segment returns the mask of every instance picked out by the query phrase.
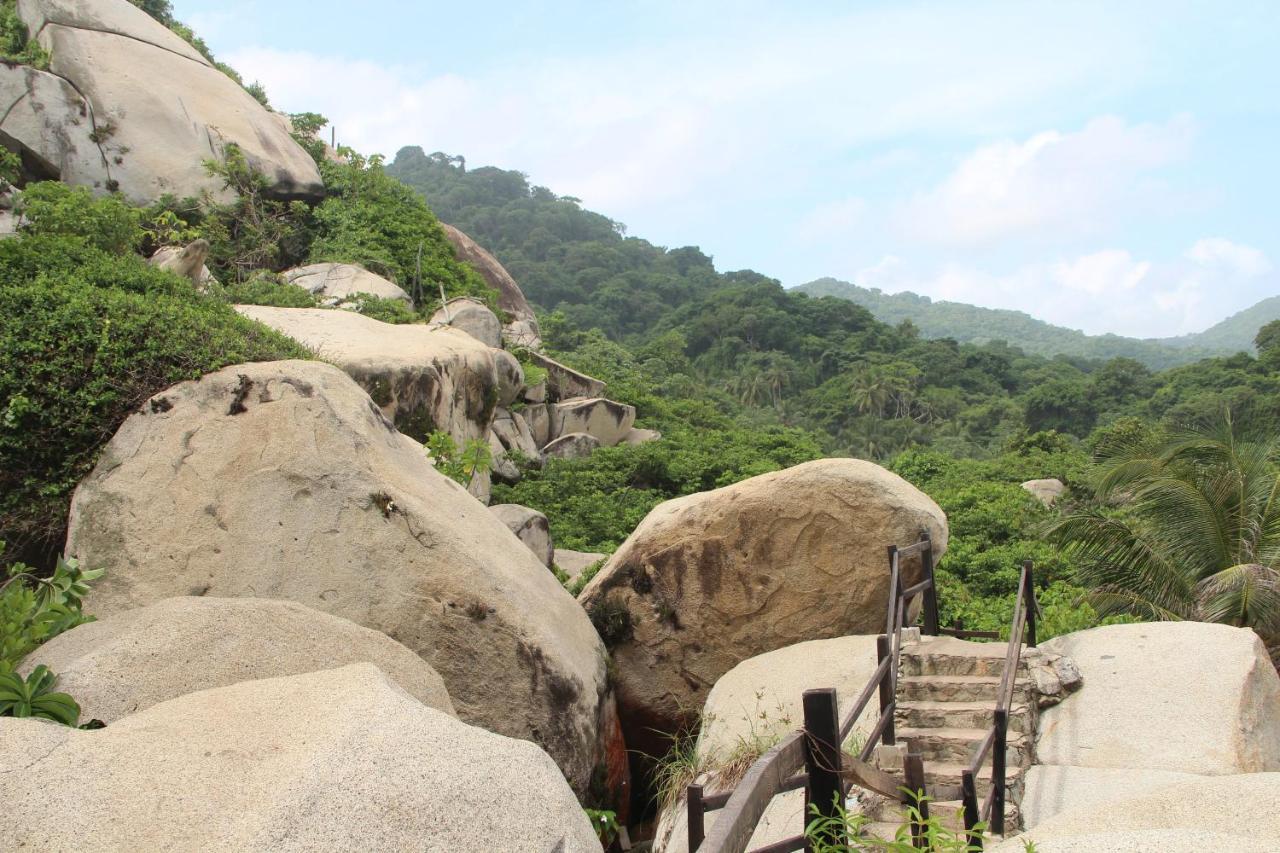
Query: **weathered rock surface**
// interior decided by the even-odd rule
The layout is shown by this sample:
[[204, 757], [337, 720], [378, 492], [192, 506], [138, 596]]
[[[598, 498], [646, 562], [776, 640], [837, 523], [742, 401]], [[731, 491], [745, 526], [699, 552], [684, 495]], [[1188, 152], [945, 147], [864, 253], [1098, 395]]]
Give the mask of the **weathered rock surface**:
[[516, 504], [500, 504], [489, 507], [489, 511], [505, 525], [548, 568], [553, 564], [554, 548], [548, 519], [544, 514], [536, 510]]
[[529, 427], [530, 433], [537, 447], [543, 448], [552, 440], [550, 406], [539, 404], [526, 406], [519, 414]]
[[476, 268], [488, 284], [499, 293], [498, 306], [510, 318], [503, 330], [504, 337], [513, 344], [533, 349], [541, 347], [540, 332], [535, 314], [516, 281], [494, 256], [460, 230], [451, 225], [441, 223], [447, 238], [453, 245], [458, 258]]
[[[712, 685], [742, 660], [803, 641], [881, 631], [888, 598], [887, 544], [912, 544], [927, 530], [940, 557], [947, 545], [946, 517], [932, 500], [897, 476], [867, 461], [828, 458], [753, 478], [725, 488], [668, 501], [652, 511], [579, 596], [587, 612], [626, 609], [630, 622], [630, 636], [616, 638], [612, 651], [616, 665], [620, 713], [633, 748], [646, 749], [646, 731], [671, 732], [688, 723], [689, 709], [700, 707]], [[917, 582], [921, 568], [915, 561], [903, 561], [905, 583]]]
[[303, 288], [314, 296], [341, 301], [362, 293], [388, 299], [395, 299], [411, 304], [410, 295], [394, 283], [355, 264], [337, 263], [318, 263], [288, 270], [282, 274], [288, 282]]
[[[169, 192], [178, 197], [199, 196], [203, 190], [226, 196], [221, 180], [206, 173], [202, 161], [222, 158], [228, 145], [236, 144], [250, 165], [267, 179], [267, 194], [281, 198], [319, 198], [324, 188], [315, 162], [252, 96], [172, 32], [126, 0], [20, 0], [16, 9], [32, 36], [52, 56], [48, 75], [24, 71], [0, 75], [0, 96], [12, 115], [0, 124], [6, 145], [46, 172], [42, 177], [56, 178], [105, 192], [117, 189], [133, 203], [146, 204]], [[50, 75], [62, 79], [68, 86], [46, 79]]]
[[995, 853], [1022, 853], [1025, 841], [1032, 841], [1038, 853], [1197, 853], [1204, 850], [1258, 853], [1280, 849], [1280, 773], [1252, 773], [1198, 778], [1067, 811], [994, 848]]
[[290, 601], [242, 598], [181, 597], [166, 599], [138, 609], [120, 612], [62, 634], [37, 649], [23, 662], [23, 673], [42, 663], [59, 675], [58, 689], [72, 694], [81, 705], [83, 719], [97, 718], [109, 723], [178, 696], [257, 679], [296, 675], [363, 662], [370, 662], [421, 703], [453, 715], [453, 706], [440, 675], [419, 656], [382, 633]]
[[[339, 366], [365, 389], [386, 417], [408, 436], [422, 442], [434, 429], [448, 432], [459, 446], [471, 439], [487, 439], [499, 382], [493, 350], [458, 329], [417, 324], [389, 324], [347, 311], [256, 306], [236, 306], [242, 314], [270, 326], [315, 350], [320, 356]], [[487, 473], [474, 479], [471, 492], [482, 501], [488, 501], [489, 481]]]
[[[842, 710], [855, 700], [877, 668], [876, 635], [857, 635], [799, 643], [742, 661], [715, 682], [703, 708], [702, 725], [697, 748], [700, 761], [711, 767], [723, 766], [743, 754], [756, 754], [803, 725], [802, 694], [807, 689], [836, 687]], [[770, 818], [758, 829], [751, 846], [776, 842], [795, 835], [804, 822], [804, 799], [802, 790], [777, 799], [765, 814]], [[682, 799], [677, 807], [660, 815], [655, 849], [664, 853], [688, 853], [687, 803]], [[873, 703], [855, 725], [854, 731], [865, 736], [874, 725], [879, 706]], [[706, 828], [712, 827], [719, 814], [711, 811], [706, 817]]]
[[421, 445], [395, 430], [363, 391], [341, 370], [321, 362], [285, 361], [234, 366], [163, 391], [125, 422], [73, 498], [66, 552], [108, 572], [91, 593], [88, 610], [104, 617], [178, 595], [282, 598], [346, 618], [389, 635], [419, 654], [442, 675], [460, 719], [509, 736], [532, 739], [549, 751], [575, 785], [585, 786], [595, 759], [605, 673], [601, 642], [581, 608], [507, 528], [456, 484], [433, 469]]
[[420, 704], [370, 664], [355, 664], [340, 669], [247, 682], [179, 697], [118, 721], [100, 731], [81, 731], [33, 719], [0, 719], [0, 778], [5, 778], [5, 842], [17, 849], [63, 850], [264, 851], [370, 850], [559, 850], [583, 853], [600, 849], [585, 815], [552, 760], [534, 744], [489, 733]]
[[593, 436], [585, 433], [572, 433], [561, 436], [550, 442], [543, 448], [544, 456], [551, 457], [569, 459], [585, 458], [601, 447], [600, 441]]
[[516, 415], [505, 409], [497, 409], [491, 428], [493, 433], [499, 440], [506, 452], [517, 451], [532, 460], [539, 459], [539, 447], [534, 438], [527, 421], [523, 417]]
[[1025, 772], [1024, 791], [1020, 806], [1025, 828], [1031, 829], [1062, 812], [1099, 807], [1108, 802], [1151, 791], [1179, 782], [1201, 778], [1196, 774], [1139, 768], [1127, 769], [1083, 767], [1059, 765], [1034, 765]]
[[576, 578], [586, 569], [605, 559], [607, 555], [593, 552], [582, 552], [565, 549], [555, 549], [554, 554], [555, 565], [567, 574], [571, 580]]
[[1252, 630], [1199, 622], [1162, 622], [1106, 626], [1061, 636], [1042, 644], [1044, 649], [1072, 658], [1083, 675], [1084, 688], [1043, 712], [1039, 723], [1038, 759], [1042, 764], [1106, 768], [1126, 768], [1216, 774], [1280, 770], [1280, 680], [1258, 636]]
[[518, 359], [510, 352], [500, 349], [493, 350], [499, 383], [498, 390], [498, 405], [502, 407], [508, 407], [519, 398], [524, 385], [524, 376], [523, 369]]
[[632, 429], [636, 414], [635, 407], [600, 398], [570, 400], [554, 404], [551, 409], [551, 424], [552, 434], [557, 437], [575, 433], [586, 433], [596, 438], [602, 446], [611, 447], [621, 442]]
[[542, 354], [534, 352], [529, 355], [533, 364], [548, 371], [547, 386], [548, 399], [552, 402], [577, 398], [600, 398], [604, 393], [606, 385], [603, 381], [595, 379], [566, 366]]
[[1028, 492], [1047, 507], [1051, 507], [1066, 493], [1066, 486], [1057, 478], [1031, 480], [1023, 483], [1022, 488]]
[[502, 326], [495, 313], [478, 300], [466, 297], [460, 297], [448, 301], [445, 306], [435, 312], [431, 319], [432, 323], [446, 325], [461, 330], [490, 347], [502, 348]]
[[204, 263], [209, 247], [207, 241], [199, 240], [186, 247], [178, 246], [166, 246], [159, 249], [148, 259], [149, 264], [168, 270], [188, 278], [202, 288], [212, 283], [216, 283], [216, 279]]
[[656, 430], [637, 428], [632, 427], [622, 439], [622, 443], [629, 445], [638, 445], [661, 439], [661, 433]]

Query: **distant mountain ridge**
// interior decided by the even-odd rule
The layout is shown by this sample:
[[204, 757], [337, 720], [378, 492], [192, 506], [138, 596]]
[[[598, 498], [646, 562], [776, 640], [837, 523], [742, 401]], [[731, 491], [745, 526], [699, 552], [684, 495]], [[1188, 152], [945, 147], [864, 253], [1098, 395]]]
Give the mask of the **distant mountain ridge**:
[[814, 296], [831, 296], [846, 299], [867, 308], [879, 320], [893, 324], [910, 319], [926, 338], [952, 338], [958, 341], [979, 343], [1000, 339], [1027, 352], [1047, 356], [1061, 355], [1102, 359], [1128, 356], [1156, 370], [1190, 363], [1206, 357], [1229, 355], [1242, 351], [1254, 352], [1253, 339], [1261, 325], [1280, 318], [1280, 296], [1269, 297], [1199, 333], [1160, 339], [1139, 339], [1110, 334], [1097, 336], [1047, 323], [1020, 311], [985, 308], [957, 302], [939, 301], [911, 292], [887, 294], [882, 291], [827, 277], [801, 285], [794, 290]]

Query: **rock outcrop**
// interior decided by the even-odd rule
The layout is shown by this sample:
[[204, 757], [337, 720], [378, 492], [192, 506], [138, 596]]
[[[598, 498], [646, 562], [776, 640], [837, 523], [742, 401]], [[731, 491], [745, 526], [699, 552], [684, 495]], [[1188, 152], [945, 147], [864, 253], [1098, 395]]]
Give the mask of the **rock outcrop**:
[[205, 264], [210, 246], [207, 240], [199, 239], [186, 246], [166, 246], [159, 249], [151, 256], [148, 262], [153, 265], [189, 279], [200, 288], [216, 283], [216, 279]]
[[452, 327], [461, 330], [490, 347], [502, 348], [502, 326], [496, 315], [488, 307], [478, 300], [467, 297], [460, 297], [450, 300], [431, 317], [431, 322]]
[[593, 436], [585, 433], [571, 433], [555, 439], [544, 446], [543, 453], [546, 457], [550, 457], [566, 459], [576, 459], [585, 458], [601, 447], [600, 441]]
[[338, 368], [320, 362], [284, 361], [233, 366], [158, 393], [121, 427], [73, 498], [66, 550], [86, 564], [108, 569], [91, 593], [88, 610], [104, 617], [178, 595], [286, 598], [381, 631], [419, 654], [442, 675], [460, 719], [506, 735], [534, 740], [552, 754], [573, 784], [584, 788], [601, 748], [596, 739], [606, 683], [601, 642], [581, 608], [507, 528], [455, 483], [433, 469], [421, 445], [396, 430], [364, 391]]
[[1120, 798], [1067, 811], [994, 848], [995, 853], [1024, 853], [1026, 842], [1033, 842], [1038, 853], [1197, 853], [1206, 849], [1234, 853], [1268, 853], [1280, 848], [1280, 772], [1202, 777], [1180, 781], [1151, 790], [1135, 790]]
[[488, 507], [489, 511], [497, 518], [548, 568], [553, 564], [554, 548], [547, 516], [536, 510], [516, 504], [501, 504]]
[[221, 180], [206, 173], [203, 161], [222, 158], [230, 144], [240, 149], [249, 165], [264, 176], [268, 194], [278, 198], [319, 198], [324, 188], [315, 162], [251, 95], [178, 36], [126, 0], [18, 0], [17, 11], [35, 41], [51, 55], [48, 72], [14, 66], [0, 71], [0, 96], [7, 108], [0, 126], [0, 141], [21, 155], [29, 179], [57, 179], [106, 192], [118, 190], [131, 202], [145, 205], [168, 193], [180, 198], [198, 196], [205, 190], [226, 196]]
[[[459, 446], [472, 439], [486, 439], [500, 385], [494, 351], [461, 330], [417, 324], [389, 324], [347, 311], [249, 306], [237, 306], [238, 311], [295, 339], [343, 369], [363, 387], [388, 419], [409, 436], [421, 442], [434, 430], [447, 431]], [[472, 492], [484, 502], [490, 493], [487, 474], [474, 479]]]
[[605, 559], [607, 555], [601, 553], [583, 552], [565, 549], [554, 549], [554, 563], [560, 569], [572, 580], [576, 579], [583, 571]]
[[1066, 486], [1058, 479], [1051, 478], [1032, 480], [1022, 483], [1021, 487], [1047, 507], [1051, 507], [1066, 493]]
[[607, 384], [602, 381], [586, 375], [537, 352], [532, 352], [529, 356], [533, 364], [547, 371], [547, 397], [552, 403], [577, 398], [597, 398], [603, 396]]
[[394, 283], [355, 264], [337, 263], [318, 263], [286, 270], [282, 276], [290, 283], [303, 288], [320, 299], [337, 303], [347, 300], [359, 293], [365, 293], [382, 298], [399, 300], [409, 304], [411, 300], [409, 294]]
[[441, 223], [447, 238], [453, 245], [458, 258], [477, 269], [490, 287], [499, 293], [498, 306], [509, 318], [503, 329], [503, 337], [513, 345], [537, 350], [541, 345], [540, 332], [535, 314], [516, 281], [494, 256], [460, 230], [451, 225]]
[[636, 414], [635, 407], [600, 398], [585, 398], [556, 403], [551, 408], [551, 429], [555, 437], [578, 433], [585, 433], [597, 439], [602, 447], [611, 447], [620, 443], [632, 430]]
[[416, 850], [599, 851], [599, 844], [571, 789], [548, 756], [534, 744], [489, 733], [422, 705], [369, 663], [339, 669], [242, 683], [182, 696], [117, 721], [101, 731], [82, 731], [33, 719], [0, 719], [0, 777], [5, 778], [5, 843], [19, 850], [221, 850], [225, 851]]
[[[607, 635], [616, 666], [620, 713], [632, 747], [653, 752], [661, 742], [645, 743], [647, 732], [672, 732], [689, 722], [690, 710], [701, 706], [711, 686], [742, 660], [806, 640], [881, 631], [889, 592], [885, 546], [889, 543], [909, 544], [927, 530], [940, 557], [948, 542], [945, 516], [933, 501], [899, 477], [872, 463], [849, 459], [825, 459], [749, 479], [735, 485], [666, 502], [653, 510], [581, 593], [580, 600], [597, 621], [626, 626]], [[909, 584], [919, 580], [919, 564], [904, 560], [904, 579]]]
[[59, 635], [28, 656], [21, 669], [24, 673], [42, 663], [59, 675], [58, 689], [74, 696], [81, 706], [83, 719], [97, 718], [109, 723], [178, 696], [256, 679], [289, 676], [364, 662], [374, 664], [404, 690], [429, 707], [454, 715], [453, 706], [440, 675], [417, 654], [381, 633], [289, 601], [242, 598], [179, 597], [108, 616]]

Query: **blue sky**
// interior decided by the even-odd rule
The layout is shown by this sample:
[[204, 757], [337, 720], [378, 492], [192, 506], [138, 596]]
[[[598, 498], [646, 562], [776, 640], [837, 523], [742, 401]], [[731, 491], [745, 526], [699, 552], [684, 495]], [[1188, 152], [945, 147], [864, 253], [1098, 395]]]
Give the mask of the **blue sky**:
[[468, 164], [510, 167], [627, 225], [630, 233], [666, 246], [699, 245], [724, 269], [753, 268], [792, 286], [827, 274], [871, 286], [1018, 310], [1091, 333], [1161, 336], [1197, 331], [1280, 290], [1280, 232], [1277, 227], [1280, 137], [1280, 2], [1110, 2], [682, 3], [650, 2], [507, 4], [174, 0], [175, 14], [202, 34], [218, 56], [266, 86], [274, 104], [285, 111], [321, 111], [335, 122], [339, 142], [390, 156], [409, 143], [466, 156]]

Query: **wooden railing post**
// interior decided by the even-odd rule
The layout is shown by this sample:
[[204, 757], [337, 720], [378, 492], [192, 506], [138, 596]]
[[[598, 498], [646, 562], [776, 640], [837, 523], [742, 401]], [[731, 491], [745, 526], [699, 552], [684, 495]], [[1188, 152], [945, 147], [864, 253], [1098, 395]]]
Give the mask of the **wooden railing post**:
[[975, 847], [980, 852], [983, 848], [983, 834], [976, 828], [981, 820], [977, 798], [977, 791], [973, 772], [966, 768], [961, 775], [961, 781], [964, 823], [970, 846]]
[[938, 600], [935, 576], [934, 559], [930, 534], [926, 531], [922, 535], [922, 540], [929, 543], [922, 553], [921, 557], [922, 561], [923, 579], [930, 583], [924, 592], [923, 611], [924, 624], [923, 629], [923, 634], [936, 637], [939, 633], [939, 623]]
[[1008, 709], [998, 708], [995, 712], [994, 737], [992, 757], [992, 773], [991, 782], [993, 789], [991, 816], [991, 831], [997, 835], [1004, 835], [1005, 812], [1006, 776]]
[[693, 853], [700, 847], [705, 837], [705, 811], [703, 797], [703, 785], [691, 784], [687, 789], [688, 850]]
[[885, 634], [893, 634], [895, 630], [895, 620], [897, 605], [897, 600], [901, 587], [899, 575], [899, 567], [897, 553], [898, 549], [896, 545], [888, 545], [887, 549], [890, 572], [887, 606], [886, 628]]
[[[892, 671], [893, 662], [890, 660], [889, 667], [879, 685], [879, 701], [881, 718], [888, 714], [888, 719], [884, 727], [881, 739], [882, 743], [888, 746], [892, 746], [896, 744], [895, 724], [893, 719], [894, 687], [894, 675]], [[879, 663], [890, 659], [890, 642], [888, 635], [881, 635], [877, 637], [876, 646]]]
[[1033, 562], [1027, 559], [1024, 563], [1025, 577], [1025, 585], [1023, 591], [1026, 614], [1027, 645], [1033, 648], [1037, 646], [1036, 607], [1036, 600], [1034, 588], [1033, 569]]
[[926, 849], [928, 844], [926, 829], [929, 819], [929, 808], [926, 796], [926, 781], [922, 757], [919, 753], [909, 752], [904, 757], [904, 772], [906, 792], [904, 796], [904, 804], [913, 810], [911, 814], [910, 828], [913, 846], [918, 849]]
[[[815, 806], [818, 815], [827, 818], [838, 817], [837, 807], [843, 807], [842, 756], [839, 729], [839, 720], [836, 690], [831, 688], [804, 691], [803, 704], [805, 739], [805, 762], [808, 775], [806, 812], [803, 816], [803, 826], [807, 826], [811, 818], [808, 806]], [[843, 832], [838, 830], [826, 841], [837, 844], [847, 842]]]

